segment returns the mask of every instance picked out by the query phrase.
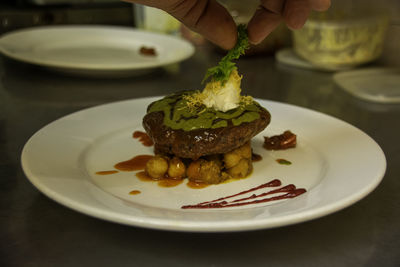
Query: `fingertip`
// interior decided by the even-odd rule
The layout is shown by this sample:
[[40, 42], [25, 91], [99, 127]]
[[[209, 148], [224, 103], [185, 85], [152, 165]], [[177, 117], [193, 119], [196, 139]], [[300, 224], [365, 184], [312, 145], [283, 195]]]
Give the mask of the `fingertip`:
[[236, 25], [232, 20], [233, 24], [229, 23], [225, 30], [226, 30], [222, 36], [224, 36], [224, 38], [219, 39], [221, 40], [215, 40], [218, 42], [217, 45], [226, 50], [229, 50], [233, 48], [236, 44], [238, 36], [237, 27]]
[[260, 44], [263, 39], [250, 38], [249, 36], [249, 43], [253, 45], [257, 45]]
[[281, 21], [281, 16], [277, 14], [271, 12], [265, 9], [261, 8], [262, 9], [258, 9], [250, 21], [249, 21], [247, 29], [248, 31], [249, 42], [256, 45], [260, 43], [279, 25]]
[[237, 39], [237, 27], [232, 17], [226, 9], [216, 1], [209, 1], [208, 5], [202, 15], [199, 19], [195, 30], [202, 34], [204, 37], [213, 43], [226, 50], [232, 49], [236, 45]]
[[231, 41], [227, 42], [225, 41], [219, 42], [215, 42], [211, 40], [210, 41], [217, 45], [221, 48], [225, 50], [228, 50], [233, 49], [236, 43], [236, 41], [234, 42], [229, 42]]
[[324, 11], [328, 10], [331, 5], [331, 0], [312, 0], [314, 1], [310, 1], [311, 6], [313, 10], [318, 11]]
[[290, 29], [295, 30], [299, 29], [303, 27], [311, 11], [311, 7], [304, 1], [290, 1], [292, 2], [287, 2], [283, 15], [285, 21], [287, 25]]
[[292, 30], [297, 30], [302, 28], [304, 25], [307, 19], [308, 18], [297, 17], [293, 16], [285, 19], [287, 27]]
[[263, 39], [264, 38], [263, 36], [259, 34], [259, 32], [253, 30], [254, 28], [255, 27], [251, 27], [250, 23], [248, 29], [248, 34], [249, 42], [252, 44], [256, 45], [260, 43]]
[[234, 25], [233, 28], [228, 27], [224, 27], [227, 31], [214, 34], [204, 33], [203, 36], [211, 42], [215, 44], [221, 48], [225, 50], [229, 50], [233, 48], [236, 44], [237, 40], [237, 34], [236, 25]]

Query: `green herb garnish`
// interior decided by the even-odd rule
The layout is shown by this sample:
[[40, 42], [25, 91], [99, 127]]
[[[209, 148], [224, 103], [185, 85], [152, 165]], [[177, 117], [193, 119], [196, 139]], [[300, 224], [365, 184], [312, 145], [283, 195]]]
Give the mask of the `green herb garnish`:
[[236, 64], [232, 61], [238, 58], [245, 53], [245, 50], [249, 48], [249, 45], [247, 33], [246, 26], [241, 23], [238, 27], [238, 39], [236, 44], [234, 48], [230, 50], [220, 61], [217, 66], [208, 69], [204, 78], [202, 82], [203, 83], [209, 79], [210, 77], [212, 81], [220, 81], [222, 85], [228, 80], [230, 75], [233, 70], [237, 69]]
[[284, 159], [278, 159], [276, 160], [279, 164], [284, 165], [290, 165], [293, 164], [289, 161]]

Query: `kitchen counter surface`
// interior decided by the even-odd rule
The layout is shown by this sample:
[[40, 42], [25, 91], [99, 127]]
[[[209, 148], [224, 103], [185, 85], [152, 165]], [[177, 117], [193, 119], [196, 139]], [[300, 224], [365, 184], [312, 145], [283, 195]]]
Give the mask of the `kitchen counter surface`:
[[21, 168], [20, 155], [25, 142], [37, 131], [49, 123], [67, 114], [93, 106], [120, 100], [167, 94], [181, 89], [198, 89], [205, 69], [218, 61], [220, 55], [208, 49], [199, 48], [193, 57], [177, 65], [145, 75], [113, 79], [100, 77], [94, 78], [70, 76], [6, 59], [0, 57], [0, 266], [165, 266], [230, 266], [400, 266], [400, 143], [400, 105], [384, 105], [362, 101], [346, 93], [334, 84], [331, 73], [317, 72], [292, 68], [278, 65], [272, 57], [252, 57], [239, 60], [239, 70], [244, 76], [242, 84], [243, 92], [255, 97], [293, 104], [322, 112], [343, 120], [357, 127], [369, 135], [382, 147], [387, 159], [387, 170], [383, 180], [376, 190], [357, 203], [336, 213], [314, 220], [280, 228], [234, 233], [187, 233], [146, 229], [121, 225], [93, 218], [65, 207], [51, 200], [40, 192], [28, 181]]

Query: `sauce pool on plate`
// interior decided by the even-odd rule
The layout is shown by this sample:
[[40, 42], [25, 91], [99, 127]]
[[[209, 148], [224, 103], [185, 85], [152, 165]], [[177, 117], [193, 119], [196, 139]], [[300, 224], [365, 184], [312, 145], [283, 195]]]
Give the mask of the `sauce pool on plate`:
[[141, 191], [139, 190], [133, 190], [128, 193], [131, 195], [136, 195], [141, 193]]
[[99, 171], [95, 173], [98, 175], [109, 175], [114, 174], [120, 172], [116, 170], [109, 170], [107, 171]]
[[130, 171], [141, 170], [145, 169], [146, 164], [148, 160], [149, 160], [154, 157], [151, 155], [139, 155], [134, 157], [129, 160], [120, 162], [114, 165], [114, 168], [121, 171]]
[[132, 136], [136, 139], [140, 139], [138, 140], [145, 146], [152, 146], [154, 144], [150, 137], [147, 134], [147, 133], [140, 131], [135, 131]]
[[180, 184], [185, 180], [183, 179], [175, 179], [168, 177], [162, 177], [158, 179], [153, 178], [148, 175], [147, 175], [145, 171], [141, 171], [137, 173], [136, 172], [136, 177], [140, 179], [139, 180], [146, 182], [157, 182], [157, 184], [161, 187], [172, 187], [176, 186]]

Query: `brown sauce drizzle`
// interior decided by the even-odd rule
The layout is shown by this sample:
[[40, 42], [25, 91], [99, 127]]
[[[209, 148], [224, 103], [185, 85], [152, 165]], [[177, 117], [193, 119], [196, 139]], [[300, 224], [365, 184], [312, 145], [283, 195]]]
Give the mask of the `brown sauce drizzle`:
[[148, 175], [147, 175], [145, 171], [141, 171], [141, 172], [136, 173], [136, 177], [137, 177], [142, 181], [149, 182], [149, 181], [153, 182], [157, 182], [160, 187], [173, 187], [178, 185], [182, 183], [183, 181], [183, 179], [175, 179], [167, 177], [163, 177], [159, 179], [157, 179], [153, 178]]
[[139, 190], [133, 190], [128, 193], [131, 195], [136, 195], [141, 193], [141, 191]]
[[254, 153], [252, 153], [252, 160], [253, 162], [257, 162], [262, 160], [262, 156], [258, 154]]
[[142, 170], [145, 168], [147, 161], [151, 159], [154, 156], [150, 155], [138, 155], [129, 160], [120, 162], [114, 165], [114, 166], [117, 170], [124, 171], [129, 171]]
[[137, 173], [134, 175], [138, 178], [140, 178], [138, 179], [145, 182], [152, 181], [157, 181], [151, 177], [147, 175], [145, 171], [141, 171]]
[[162, 187], [174, 187], [182, 183], [183, 181], [183, 179], [175, 179], [169, 178], [165, 178], [163, 179], [162, 179], [158, 181], [158, 185]]
[[156, 56], [157, 54], [157, 53], [155, 49], [156, 48], [151, 47], [141, 46], [139, 50], [139, 52], [141, 55], [150, 56]]
[[135, 131], [133, 134], [133, 138], [137, 139], [145, 146], [152, 146], [154, 144], [152, 140], [147, 134], [147, 133], [140, 131]]
[[[204, 202], [193, 205], [185, 205], [180, 208], [185, 209], [196, 209], [217, 208], [221, 208], [234, 207], [255, 204], [268, 202], [291, 198], [296, 197], [306, 192], [306, 189], [300, 188], [296, 188], [296, 185], [291, 184], [272, 190], [259, 194], [254, 194], [248, 197], [238, 199], [231, 201], [227, 201], [227, 199], [268, 187], [274, 187], [281, 186], [281, 181], [276, 179], [275, 180], [236, 194], [220, 198], [215, 200], [209, 201]], [[264, 198], [263, 197], [269, 195], [276, 194], [279, 193], [286, 193], [280, 195]], [[262, 199], [255, 199], [260, 198]]]
[[108, 175], [117, 173], [120, 171], [114, 170], [110, 170], [106, 171], [99, 171], [95, 173], [98, 175]]

